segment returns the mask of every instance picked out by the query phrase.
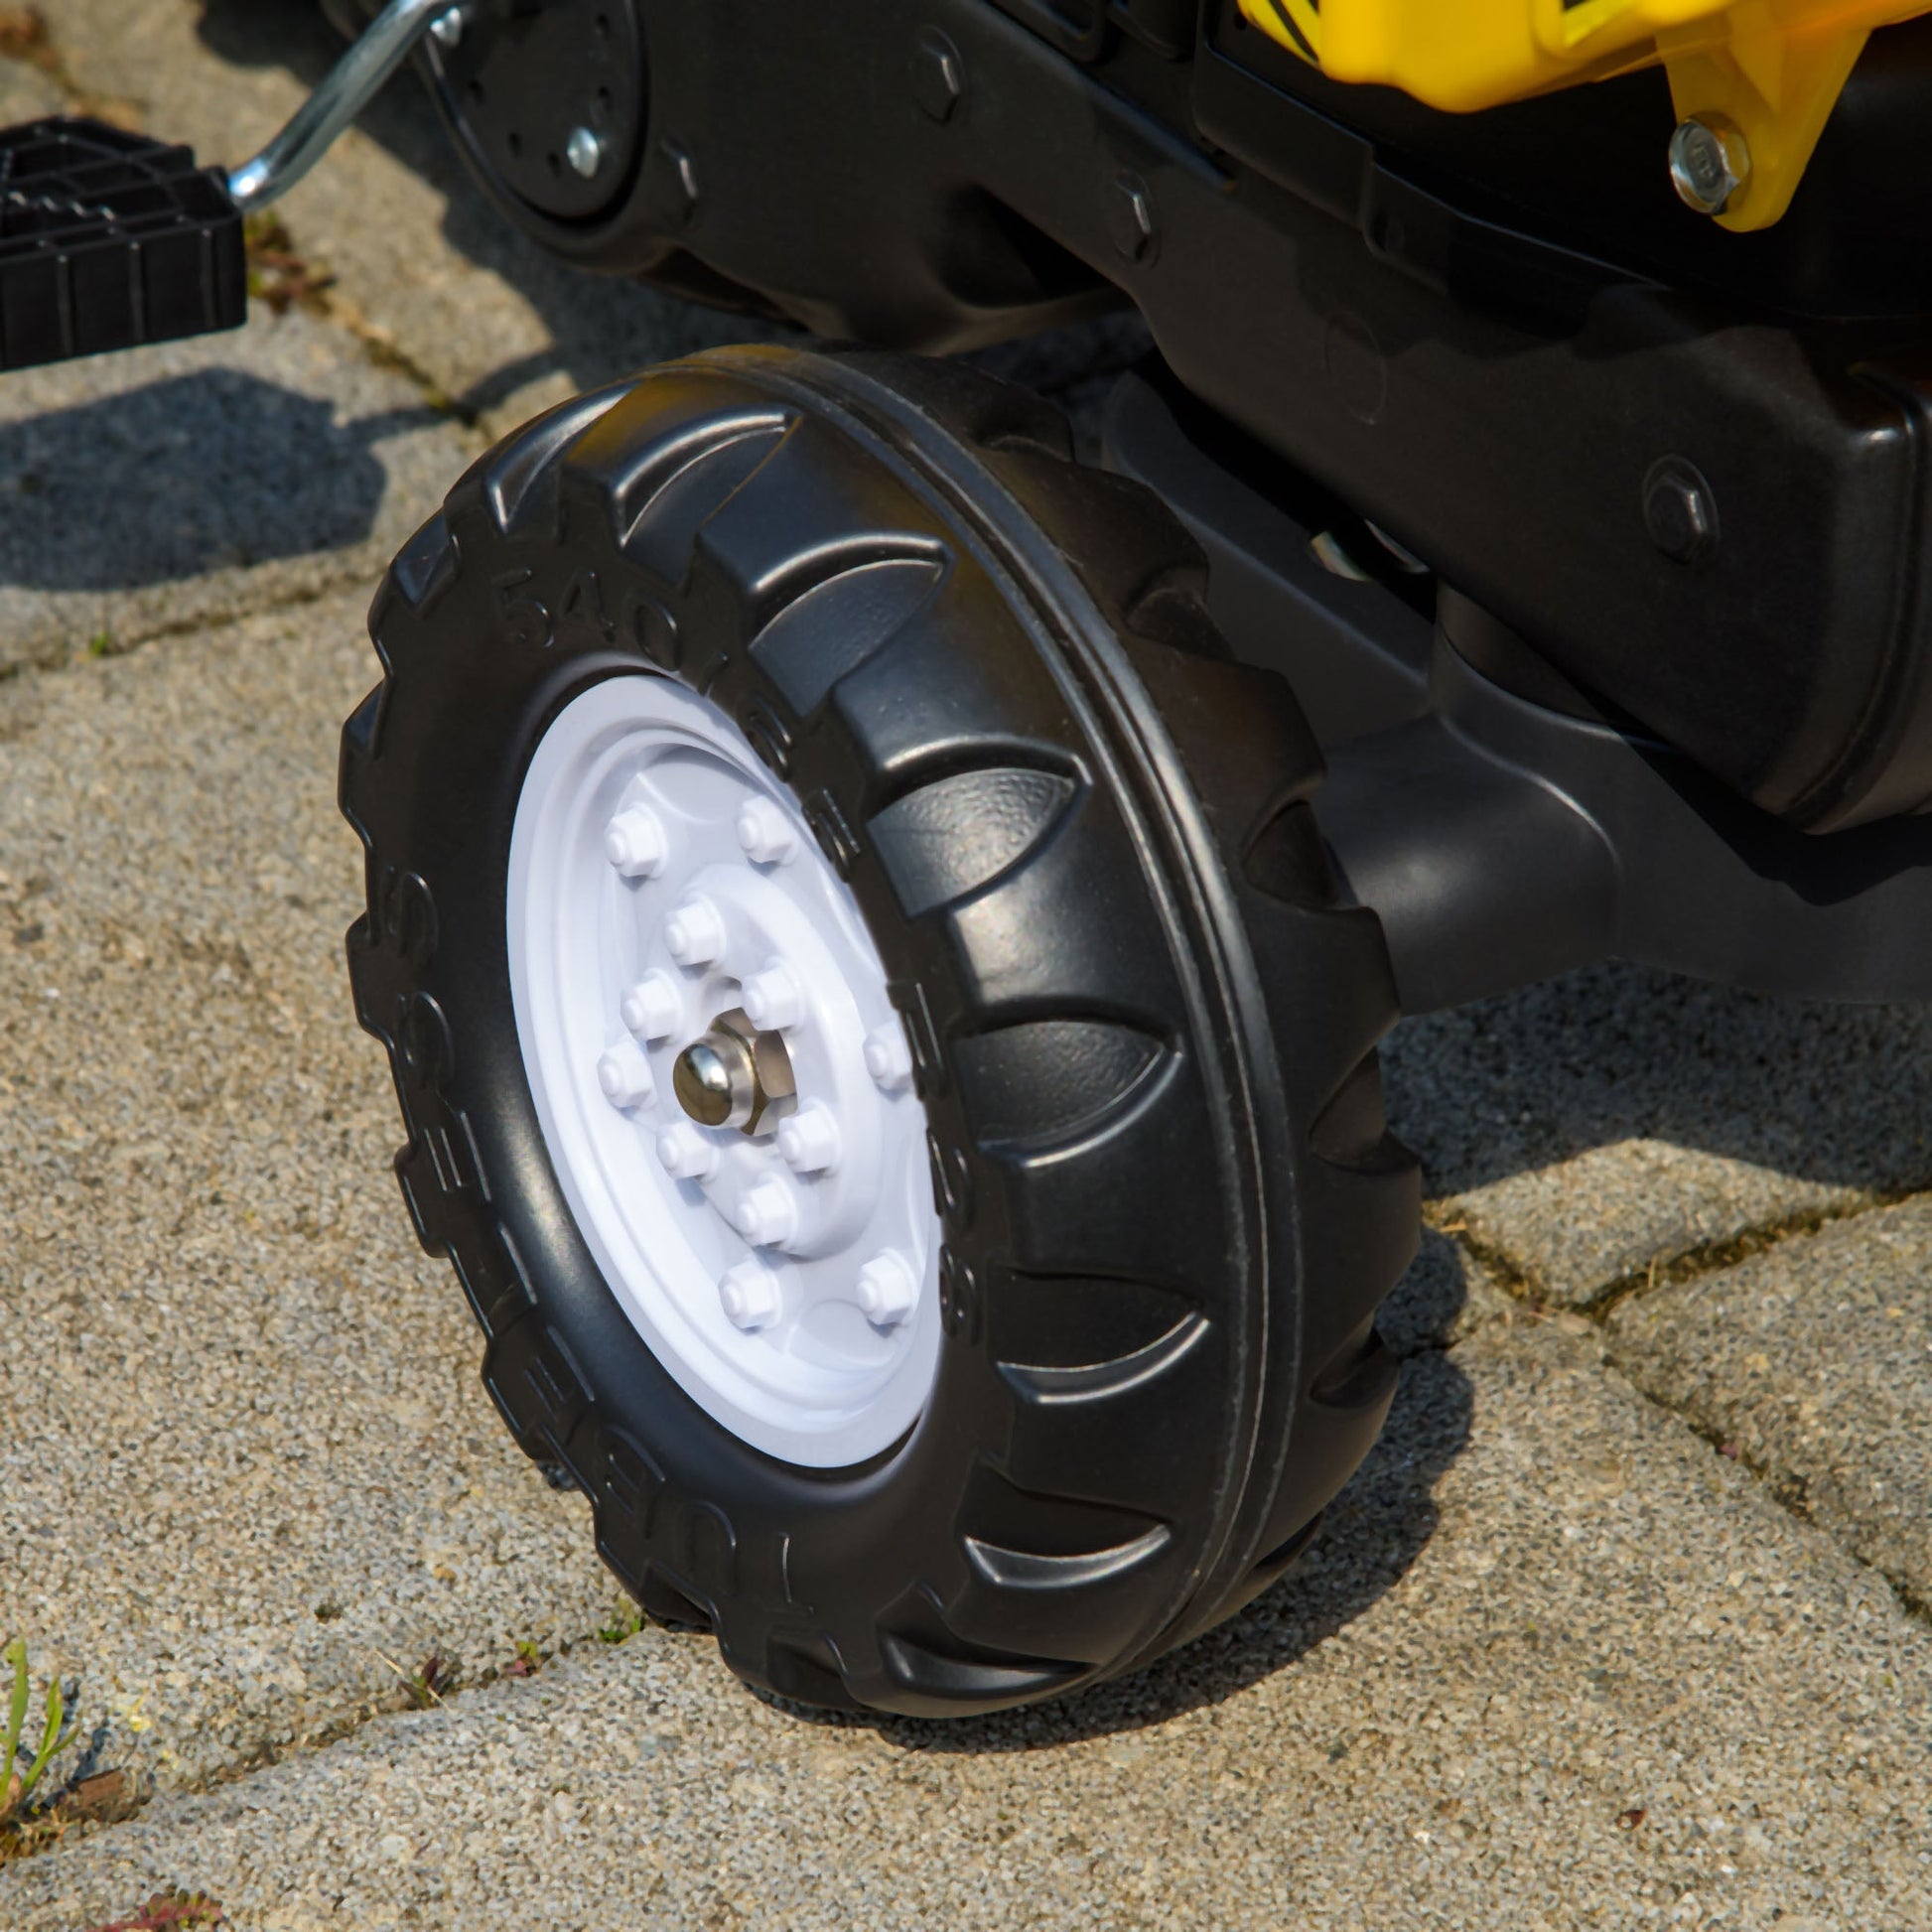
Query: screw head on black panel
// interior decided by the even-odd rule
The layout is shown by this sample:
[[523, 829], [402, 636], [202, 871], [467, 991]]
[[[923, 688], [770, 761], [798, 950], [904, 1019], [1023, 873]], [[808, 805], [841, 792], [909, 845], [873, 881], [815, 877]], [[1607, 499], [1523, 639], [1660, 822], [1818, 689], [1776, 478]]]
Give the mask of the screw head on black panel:
[[1677, 563], [1690, 564], [1711, 554], [1719, 538], [1718, 512], [1711, 486], [1696, 467], [1680, 457], [1666, 457], [1653, 466], [1644, 482], [1642, 503], [1645, 526], [1656, 548]]
[[1118, 252], [1129, 261], [1142, 264], [1152, 261], [1159, 246], [1159, 226], [1151, 190], [1145, 180], [1138, 174], [1126, 172], [1117, 177], [1108, 195], [1107, 217], [1110, 236]]
[[922, 111], [937, 123], [949, 121], [965, 92], [964, 65], [955, 44], [942, 31], [929, 27], [921, 30], [914, 59], [913, 81], [915, 98]]

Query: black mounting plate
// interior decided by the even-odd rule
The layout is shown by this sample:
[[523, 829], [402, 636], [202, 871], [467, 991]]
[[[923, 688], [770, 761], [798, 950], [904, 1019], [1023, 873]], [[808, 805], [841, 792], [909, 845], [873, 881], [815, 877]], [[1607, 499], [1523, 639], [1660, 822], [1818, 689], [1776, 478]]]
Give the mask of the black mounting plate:
[[84, 118], [54, 118], [0, 131], [0, 368], [13, 369], [234, 328], [245, 320], [247, 284], [241, 218], [218, 170], [199, 168], [192, 151]]

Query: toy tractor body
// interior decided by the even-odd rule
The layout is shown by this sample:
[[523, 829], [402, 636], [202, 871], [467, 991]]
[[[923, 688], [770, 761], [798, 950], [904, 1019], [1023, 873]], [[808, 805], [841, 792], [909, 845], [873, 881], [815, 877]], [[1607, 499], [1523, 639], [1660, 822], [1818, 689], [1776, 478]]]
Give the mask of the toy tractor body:
[[[1903, 243], [1932, 194], [1917, 153], [1932, 30], [1898, 5], [1499, 0], [1447, 12], [1407, 0], [712, 0], [702, 8], [626, 0], [328, 1], [362, 63], [280, 146], [230, 177], [69, 123], [18, 135], [0, 305], [9, 362], [226, 325], [238, 319], [236, 205], [276, 190], [410, 49], [459, 148], [503, 215], [563, 257], [862, 346], [697, 356], [552, 411], [482, 462], [397, 562], [371, 614], [384, 679], [344, 733], [343, 803], [367, 848], [368, 911], [349, 937], [358, 1016], [389, 1047], [409, 1135], [397, 1169], [424, 1243], [450, 1256], [487, 1337], [486, 1384], [525, 1449], [591, 1496], [606, 1557], [660, 1618], [712, 1627], [741, 1675], [806, 1702], [941, 1716], [1063, 1692], [1172, 1650], [1283, 1574], [1375, 1435], [1394, 1384], [1373, 1311], [1414, 1251], [1418, 1181], [1383, 1123], [1373, 1044], [1392, 1021], [1619, 955], [1768, 991], [1863, 1001], [1932, 998], [1931, 256]], [[945, 357], [1128, 302], [1159, 347], [1108, 405], [1105, 470], [1081, 466], [1055, 412]]]

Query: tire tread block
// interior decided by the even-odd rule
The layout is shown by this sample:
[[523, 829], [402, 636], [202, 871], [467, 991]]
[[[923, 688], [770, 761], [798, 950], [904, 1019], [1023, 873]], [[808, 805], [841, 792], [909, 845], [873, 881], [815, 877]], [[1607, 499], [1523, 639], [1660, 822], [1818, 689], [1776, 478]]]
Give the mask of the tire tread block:
[[868, 830], [904, 915], [910, 919], [965, 899], [987, 888], [1052, 836], [1078, 794], [1078, 781], [1063, 769], [988, 764], [944, 774], [903, 794], [869, 820]]

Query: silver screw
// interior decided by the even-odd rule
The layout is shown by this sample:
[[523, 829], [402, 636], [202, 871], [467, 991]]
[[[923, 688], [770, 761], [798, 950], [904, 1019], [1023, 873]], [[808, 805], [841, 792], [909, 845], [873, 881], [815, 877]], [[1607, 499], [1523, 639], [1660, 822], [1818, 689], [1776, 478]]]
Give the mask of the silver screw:
[[430, 31], [440, 46], [447, 50], [454, 50], [459, 46], [464, 36], [465, 21], [463, 7], [457, 6], [440, 15], [432, 22]]
[[593, 179], [599, 172], [604, 158], [604, 143], [602, 137], [588, 126], [580, 126], [572, 131], [567, 142], [566, 155], [572, 169], [581, 177], [587, 180]]
[[1722, 214], [1747, 184], [1750, 172], [1749, 152], [1741, 134], [1731, 128], [1694, 118], [1682, 122], [1673, 133], [1668, 154], [1673, 183], [1681, 200], [1696, 211], [1713, 216]]

